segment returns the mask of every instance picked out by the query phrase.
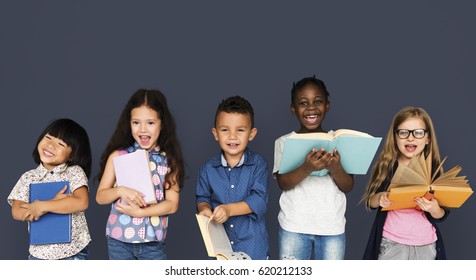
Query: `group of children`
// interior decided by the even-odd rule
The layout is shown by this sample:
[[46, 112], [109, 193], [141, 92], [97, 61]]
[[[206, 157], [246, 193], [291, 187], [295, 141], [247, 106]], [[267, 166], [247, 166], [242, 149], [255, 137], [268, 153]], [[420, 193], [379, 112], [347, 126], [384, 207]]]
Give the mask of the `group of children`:
[[[166, 259], [165, 245], [169, 215], [176, 212], [179, 204], [179, 194], [184, 184], [184, 163], [173, 117], [168, 108], [165, 96], [160, 91], [140, 89], [132, 95], [122, 112], [114, 132], [100, 158], [99, 185], [96, 195], [97, 204], [111, 204], [110, 214], [106, 223], [106, 235], [109, 258], [115, 260]], [[341, 164], [339, 151], [311, 150], [297, 169], [285, 174], [278, 174], [285, 139], [294, 133], [333, 132], [324, 130], [323, 122], [330, 107], [330, 95], [323, 81], [314, 77], [306, 77], [292, 85], [290, 110], [300, 123], [299, 130], [280, 137], [275, 141], [273, 175], [282, 191], [279, 201], [279, 259], [345, 259], [345, 227], [346, 193], [352, 190], [354, 183], [353, 175], [346, 173]], [[220, 152], [205, 163], [199, 170], [196, 188], [196, 211], [224, 225], [234, 251], [245, 252], [253, 259], [264, 260], [269, 258], [269, 241], [265, 218], [268, 200], [268, 168], [266, 159], [247, 148], [248, 142], [253, 140], [257, 133], [254, 123], [254, 113], [251, 104], [239, 95], [222, 100], [217, 109], [212, 133], [220, 148]], [[440, 158], [434, 129], [429, 115], [422, 108], [406, 107], [396, 114], [388, 132], [383, 148], [374, 165], [363, 199], [369, 209], [378, 210], [363, 259], [446, 259], [441, 235], [436, 224], [447, 217], [449, 210], [441, 207], [436, 199], [429, 200], [423, 197], [414, 199], [421, 210], [412, 209], [380, 211], [392, 203], [387, 197], [389, 184], [398, 165], [406, 165], [413, 156], [432, 154], [433, 166], [439, 166]], [[28, 259], [87, 259], [90, 236], [84, 212], [88, 207], [88, 180], [91, 170], [91, 150], [87, 132], [72, 119], [58, 119], [50, 124], [41, 134], [33, 150], [33, 157], [38, 167], [23, 174], [8, 197], [14, 220], [34, 222], [47, 213], [72, 214], [71, 243], [30, 245]], [[146, 204], [141, 193], [129, 187], [116, 185], [113, 158], [133, 152], [138, 149], [147, 150], [152, 179], [155, 188], [156, 204]], [[67, 194], [63, 188], [52, 200], [29, 202], [29, 184], [54, 181], [69, 181], [71, 191]], [[326, 168], [330, 172], [323, 176], [311, 176], [312, 172]]]

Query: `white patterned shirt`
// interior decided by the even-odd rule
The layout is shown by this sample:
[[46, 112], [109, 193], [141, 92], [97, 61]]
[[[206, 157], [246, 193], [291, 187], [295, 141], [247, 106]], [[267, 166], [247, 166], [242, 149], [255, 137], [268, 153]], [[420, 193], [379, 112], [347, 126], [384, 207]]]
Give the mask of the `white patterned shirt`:
[[[80, 187], [84, 187], [88, 188], [88, 179], [81, 166], [69, 166], [65, 163], [58, 166], [51, 170], [46, 169], [41, 163], [37, 168], [24, 173], [14, 187], [7, 199], [8, 203], [12, 205], [14, 200], [29, 202], [29, 187], [31, 183], [53, 182], [64, 181], [69, 181], [71, 194]], [[41, 259], [60, 259], [69, 257], [77, 254], [88, 245], [91, 240], [84, 212], [72, 213], [72, 220], [71, 243], [44, 244], [40, 245], [30, 245], [29, 250], [30, 254], [35, 257]]]

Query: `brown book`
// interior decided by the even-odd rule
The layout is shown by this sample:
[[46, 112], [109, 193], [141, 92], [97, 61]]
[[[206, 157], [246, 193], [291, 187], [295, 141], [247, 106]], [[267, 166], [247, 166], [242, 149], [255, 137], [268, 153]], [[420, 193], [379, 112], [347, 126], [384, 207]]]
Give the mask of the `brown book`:
[[[382, 209], [383, 211], [390, 210], [410, 208], [415, 208], [417, 203], [413, 200], [417, 197], [423, 197], [428, 192], [432, 191], [434, 199], [437, 199], [440, 206], [454, 208], [458, 208], [470, 197], [473, 192], [465, 176], [457, 176], [461, 170], [461, 166], [456, 166], [446, 172], [442, 172], [442, 166], [446, 158], [441, 163], [433, 174], [432, 169], [431, 154], [425, 159], [423, 152], [421, 156], [412, 158], [407, 166], [403, 165], [399, 165], [393, 177], [389, 187], [389, 198], [393, 203], [388, 207]], [[435, 178], [439, 171], [440, 175]]]

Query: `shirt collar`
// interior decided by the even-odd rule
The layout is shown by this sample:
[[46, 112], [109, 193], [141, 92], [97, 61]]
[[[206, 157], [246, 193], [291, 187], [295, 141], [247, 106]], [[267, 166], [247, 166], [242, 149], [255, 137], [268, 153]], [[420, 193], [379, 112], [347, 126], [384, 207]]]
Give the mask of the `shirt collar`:
[[53, 174], [58, 174], [63, 172], [67, 169], [68, 165], [67, 163], [64, 163], [57, 166], [51, 170], [49, 170], [41, 163], [40, 163], [36, 170], [37, 174], [42, 178], [48, 173]]
[[[248, 147], [243, 154], [239, 162], [235, 167], [239, 167], [243, 165], [244, 164], [249, 164]], [[218, 167], [219, 166], [227, 167], [229, 166], [222, 152], [221, 151], [219, 161], [216, 161], [214, 165], [214, 166]]]
[[[162, 152], [159, 145], [158, 145], [150, 151], [148, 152], [151, 154], [161, 154], [165, 156], [165, 152]], [[133, 152], [139, 149], [142, 149], [138, 143], [137, 140], [130, 149], [129, 152]]]

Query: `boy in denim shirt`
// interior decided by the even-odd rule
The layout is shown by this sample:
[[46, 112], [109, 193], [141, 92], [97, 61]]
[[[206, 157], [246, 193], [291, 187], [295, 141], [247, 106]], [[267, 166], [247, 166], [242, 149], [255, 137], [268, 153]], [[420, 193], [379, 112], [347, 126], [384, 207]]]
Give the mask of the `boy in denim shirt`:
[[196, 205], [199, 214], [210, 217], [214, 222], [223, 223], [234, 252], [243, 252], [249, 255], [252, 259], [263, 260], [268, 258], [268, 236], [265, 219], [268, 197], [268, 170], [267, 163], [264, 158], [248, 149], [246, 144], [256, 136], [257, 130], [254, 126], [254, 113], [251, 104], [242, 97], [236, 96], [223, 100], [218, 106], [215, 117], [215, 125], [212, 132], [221, 149], [220, 153], [209, 160], [201, 167], [198, 177], [196, 191]]

